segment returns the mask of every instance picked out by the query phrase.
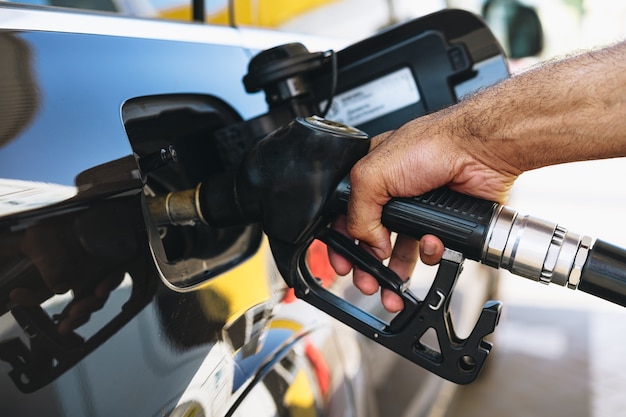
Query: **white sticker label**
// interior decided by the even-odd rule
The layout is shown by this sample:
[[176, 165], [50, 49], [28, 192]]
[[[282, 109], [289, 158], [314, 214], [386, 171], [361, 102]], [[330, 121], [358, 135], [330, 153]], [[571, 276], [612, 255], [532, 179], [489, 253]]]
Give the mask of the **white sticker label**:
[[[418, 102], [420, 97], [414, 78], [409, 68], [406, 67], [335, 96], [330, 109], [326, 115], [326, 119], [352, 126], [356, 126], [374, 119], [383, 116], [399, 109]], [[320, 107], [324, 108], [327, 102], [323, 102]]]

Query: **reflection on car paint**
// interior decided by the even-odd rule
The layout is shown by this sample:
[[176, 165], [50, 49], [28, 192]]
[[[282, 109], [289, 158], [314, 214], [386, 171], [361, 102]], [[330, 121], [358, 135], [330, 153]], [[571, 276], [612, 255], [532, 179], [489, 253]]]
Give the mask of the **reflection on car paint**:
[[[297, 332], [276, 317], [276, 306], [285, 296], [285, 287], [264, 244], [256, 255], [198, 289], [184, 294], [171, 291], [162, 284], [148, 244], [143, 198], [147, 185], [119, 112], [125, 102], [135, 97], [192, 91], [219, 99], [233, 108], [241, 117], [250, 117], [265, 110], [263, 97], [246, 94], [240, 82], [250, 57], [247, 50], [228, 46], [232, 39], [218, 39], [226, 45], [147, 39], [146, 32], [139, 38], [50, 32], [0, 31], [0, 45], [4, 58], [0, 88], [1, 119], [0, 170], [3, 209], [0, 221], [0, 388], [12, 401], [0, 401], [0, 415], [148, 415], [224, 415], [243, 401], [240, 409], [256, 409], [264, 402], [270, 412], [281, 407], [315, 410], [313, 415], [331, 414], [307, 357], [304, 336], [315, 328], [302, 325]], [[290, 371], [285, 374], [272, 370], [262, 379], [258, 369], [241, 367], [239, 361], [274, 364]], [[343, 384], [349, 384], [338, 367], [324, 393], [331, 395]], [[41, 18], [66, 14], [15, 10], [16, 16]], [[322, 351], [325, 357], [338, 355], [334, 348]], [[39, 20], [49, 27], [56, 25], [54, 18]], [[75, 321], [66, 321], [77, 308], [80, 315]], [[67, 20], [59, 29], [70, 30], [72, 19]], [[159, 26], [163, 24], [137, 21], [138, 25]], [[213, 28], [200, 29], [210, 38]], [[235, 374], [239, 375], [239, 389], [234, 386]], [[95, 21], [108, 22], [103, 16], [95, 16]], [[88, 305], [98, 311], [81, 310]]]

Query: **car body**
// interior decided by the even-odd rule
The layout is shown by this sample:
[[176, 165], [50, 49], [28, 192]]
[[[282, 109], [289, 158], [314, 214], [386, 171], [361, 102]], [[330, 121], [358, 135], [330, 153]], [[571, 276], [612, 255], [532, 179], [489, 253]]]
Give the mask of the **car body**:
[[[159, 229], [150, 223], [146, 199], [155, 194], [191, 188], [207, 176], [224, 171], [211, 138], [215, 131], [267, 112], [267, 104], [262, 94], [248, 94], [241, 83], [251, 58], [261, 50], [291, 42], [301, 42], [311, 50], [344, 49], [343, 41], [257, 29], [132, 18], [98, 13], [7, 4], [0, 7], [0, 92], [0, 306], [0, 415], [95, 416], [124, 415], [153, 416], [275, 416], [374, 416], [391, 406], [411, 408], [397, 399], [385, 395], [387, 371], [403, 368], [404, 360], [368, 341], [338, 321], [293, 296], [278, 273], [261, 228], [254, 224], [223, 229], [194, 224]], [[416, 367], [411, 371], [412, 397], [423, 415], [431, 411], [445, 382]], [[472, 282], [470, 293], [481, 304], [491, 289], [489, 279]], [[497, 80], [507, 73], [499, 49], [483, 58], [496, 68]], [[194, 287], [182, 290], [171, 284], [177, 277], [204, 276]], [[310, 265], [333, 281], [321, 252]], [[457, 299], [465, 311], [480, 311], [468, 303], [460, 290]], [[349, 284], [335, 284], [348, 298], [354, 292]], [[167, 162], [168, 146], [175, 148], [177, 162]], [[481, 85], [494, 80], [487, 70]]]

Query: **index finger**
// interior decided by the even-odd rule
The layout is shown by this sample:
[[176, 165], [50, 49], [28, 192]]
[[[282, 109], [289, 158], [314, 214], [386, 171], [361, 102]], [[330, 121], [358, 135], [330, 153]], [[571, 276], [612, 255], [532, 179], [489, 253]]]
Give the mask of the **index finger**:
[[389, 200], [384, 198], [374, 199], [367, 195], [362, 196], [358, 188], [352, 188], [352, 193], [348, 202], [347, 227], [349, 235], [367, 244], [372, 250], [375, 256], [382, 260], [390, 257], [391, 251], [390, 232], [381, 224], [381, 220], [383, 205]]

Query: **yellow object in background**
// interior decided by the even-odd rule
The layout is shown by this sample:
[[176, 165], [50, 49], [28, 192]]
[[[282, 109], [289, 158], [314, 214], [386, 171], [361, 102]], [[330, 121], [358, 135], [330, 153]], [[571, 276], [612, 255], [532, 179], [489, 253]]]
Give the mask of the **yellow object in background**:
[[[289, 0], [234, 0], [234, 16], [235, 22], [230, 23], [230, 17], [228, 7], [228, 2], [224, 2], [224, 6], [215, 10], [207, 10], [206, 23], [227, 25], [231, 24], [236, 26], [275, 27], [279, 26], [298, 16], [302, 15], [320, 6], [334, 2], [338, 0], [301, 0], [297, 1]], [[190, 21], [192, 18], [191, 8], [189, 2], [181, 5], [159, 11], [159, 16], [165, 18]]]

